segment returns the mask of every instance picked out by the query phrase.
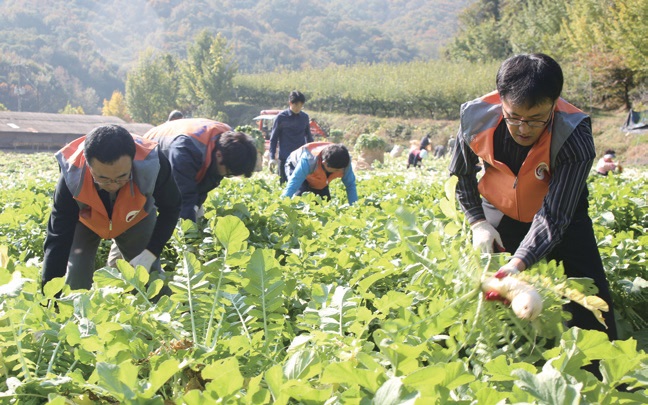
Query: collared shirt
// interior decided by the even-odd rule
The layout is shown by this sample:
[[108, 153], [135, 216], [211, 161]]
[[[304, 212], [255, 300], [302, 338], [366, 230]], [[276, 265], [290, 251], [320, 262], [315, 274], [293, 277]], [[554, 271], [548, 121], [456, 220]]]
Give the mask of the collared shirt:
[[[595, 156], [595, 152], [590, 122], [587, 118], [577, 126], [559, 151], [555, 163], [555, 167], [551, 167], [551, 177], [548, 194], [544, 198], [541, 208], [535, 216], [529, 231], [513, 256], [522, 260], [528, 267], [545, 257], [561, 240], [565, 230], [571, 222], [577, 209], [586, 214], [587, 207], [577, 207], [582, 193], [586, 191], [586, 181]], [[470, 223], [485, 219], [481, 198], [477, 186], [477, 178], [479, 159], [459, 132], [450, 165], [450, 173], [458, 177], [456, 194], [461, 207]], [[514, 173], [518, 172], [527, 155], [530, 148], [519, 145], [513, 140], [504, 123], [495, 130], [494, 139], [495, 158], [508, 166]]]
[[309, 115], [302, 111], [297, 114], [293, 113], [290, 109], [286, 109], [277, 115], [271, 131], [269, 152], [271, 159], [276, 156], [277, 143], [279, 146], [279, 151], [278, 158], [283, 161], [287, 159], [290, 153], [307, 143], [314, 142], [310, 129]]

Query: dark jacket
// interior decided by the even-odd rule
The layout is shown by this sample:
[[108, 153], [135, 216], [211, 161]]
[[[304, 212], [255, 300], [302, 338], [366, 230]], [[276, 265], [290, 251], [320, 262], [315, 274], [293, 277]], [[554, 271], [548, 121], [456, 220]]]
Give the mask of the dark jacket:
[[313, 142], [314, 140], [310, 130], [309, 116], [302, 111], [298, 114], [294, 114], [289, 108], [278, 114], [274, 122], [270, 137], [270, 145], [269, 152], [271, 158], [275, 158], [276, 154], [277, 144], [279, 144], [279, 150], [278, 159], [285, 161], [292, 152], [307, 143]]

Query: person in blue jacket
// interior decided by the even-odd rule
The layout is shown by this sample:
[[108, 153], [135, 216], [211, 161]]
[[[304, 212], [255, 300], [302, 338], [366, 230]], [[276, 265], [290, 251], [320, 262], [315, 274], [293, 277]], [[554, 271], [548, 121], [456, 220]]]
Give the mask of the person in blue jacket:
[[[310, 120], [308, 114], [302, 111], [305, 101], [305, 97], [300, 91], [292, 91], [289, 96], [289, 108], [278, 114], [273, 124], [270, 136], [269, 157], [271, 161], [279, 167], [280, 184], [284, 184], [287, 180], [287, 175], [285, 171], [285, 164], [288, 157], [293, 151], [307, 143], [314, 141], [310, 128]], [[278, 158], [278, 162], [276, 161], [277, 155], [277, 146], [279, 147]]]
[[355, 176], [352, 167], [351, 160], [348, 150], [344, 145], [327, 142], [311, 142], [290, 153], [285, 165], [288, 181], [282, 196], [291, 197], [295, 195], [299, 196], [306, 192], [311, 192], [321, 196], [326, 200], [330, 200], [329, 182], [340, 177], [345, 186], [349, 204], [353, 204], [358, 200]]

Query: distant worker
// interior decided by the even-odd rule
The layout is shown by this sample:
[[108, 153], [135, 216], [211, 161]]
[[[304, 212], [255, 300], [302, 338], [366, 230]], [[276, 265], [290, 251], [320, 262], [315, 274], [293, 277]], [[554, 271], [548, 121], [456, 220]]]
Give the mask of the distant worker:
[[407, 168], [414, 167], [414, 168], [419, 167], [419, 164], [423, 162], [421, 161], [426, 158], [428, 153], [426, 149], [421, 149], [417, 146], [415, 141], [412, 141], [411, 144], [408, 156]]
[[419, 147], [420, 150], [430, 150], [428, 149], [431, 142], [430, 139], [430, 133], [427, 133], [421, 140]]
[[327, 142], [313, 142], [305, 145], [292, 152], [287, 159], [285, 169], [288, 176], [288, 182], [282, 196], [292, 197], [294, 195], [300, 196], [306, 192], [311, 192], [321, 196], [326, 200], [330, 199], [329, 183], [336, 178], [340, 178], [345, 186], [349, 204], [353, 204], [358, 200], [356, 186], [356, 181], [351, 162], [351, 158], [347, 149], [344, 145]]
[[[279, 168], [280, 184], [287, 182], [287, 175], [285, 171], [285, 166], [288, 156], [295, 150], [307, 143], [313, 142], [314, 140], [310, 130], [310, 122], [308, 114], [302, 111], [304, 105], [306, 100], [304, 95], [298, 91], [292, 91], [289, 96], [289, 108], [279, 113], [274, 121], [270, 137], [269, 155], [271, 167], [274, 163]], [[278, 161], [276, 161], [277, 157], [277, 144], [279, 148]]]
[[451, 154], [453, 152], [455, 145], [455, 139], [454, 137], [450, 137], [447, 142], [447, 152], [448, 150]]
[[446, 153], [446, 149], [445, 145], [436, 145], [434, 149], [434, 157], [438, 159], [444, 157]]
[[178, 110], [173, 110], [169, 115], [167, 122], [168, 121], [172, 121], [184, 118], [184, 117], [183, 113]]
[[624, 170], [620, 163], [614, 161], [616, 156], [614, 150], [609, 149], [605, 151], [605, 152], [603, 157], [597, 162], [596, 171], [599, 175], [607, 176], [610, 171], [614, 171], [616, 170], [620, 173]]
[[245, 133], [232, 131], [229, 125], [208, 119], [196, 118], [186, 118], [167, 122], [149, 130], [143, 137], [158, 143], [163, 154], [168, 157], [172, 170], [173, 177], [178, 185], [182, 199], [181, 218], [195, 221], [203, 212], [203, 205], [209, 192], [219, 186], [223, 178], [243, 175], [250, 178], [255, 169], [257, 157], [257, 150], [253, 138]]
[[107, 125], [93, 129], [89, 134], [73, 141], [55, 154], [62, 171], [54, 193], [52, 211], [49, 219], [44, 247], [44, 258], [42, 274], [43, 285], [54, 278], [66, 276], [66, 283], [73, 289], [89, 289], [92, 285], [97, 250], [102, 239], [113, 239], [122, 255], [134, 267], [141, 265], [148, 271], [160, 271], [159, 255], [174, 231], [179, 216], [181, 199], [178, 189], [172, 176], [169, 162], [155, 143], [132, 135], [125, 128], [115, 125]]

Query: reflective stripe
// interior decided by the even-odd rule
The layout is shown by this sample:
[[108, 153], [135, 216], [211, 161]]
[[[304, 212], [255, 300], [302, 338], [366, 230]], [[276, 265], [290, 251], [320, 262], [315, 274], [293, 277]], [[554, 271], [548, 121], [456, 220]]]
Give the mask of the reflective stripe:
[[189, 136], [200, 151], [202, 155], [202, 164], [200, 169], [196, 175], [196, 181], [199, 182], [204, 178], [212, 161], [213, 153], [219, 135], [232, 129], [229, 125], [219, 122], [207, 119], [197, 118], [187, 118], [167, 122], [149, 130], [143, 137], [158, 142], [161, 151], [168, 156], [168, 151], [172, 143], [177, 137], [182, 135]]
[[111, 218], [106, 209], [99, 195], [90, 172], [88, 169], [83, 151], [85, 137], [78, 138], [67, 145], [55, 154], [60, 166], [67, 186], [80, 208], [78, 220], [102, 238], [109, 239], [116, 237], [146, 217], [154, 208], [154, 201], [152, 195], [160, 167], [159, 163], [158, 150], [156, 143], [134, 135], [136, 150], [135, 158], [133, 162], [133, 179], [119, 190], [116, 198]]

